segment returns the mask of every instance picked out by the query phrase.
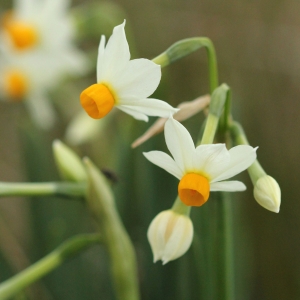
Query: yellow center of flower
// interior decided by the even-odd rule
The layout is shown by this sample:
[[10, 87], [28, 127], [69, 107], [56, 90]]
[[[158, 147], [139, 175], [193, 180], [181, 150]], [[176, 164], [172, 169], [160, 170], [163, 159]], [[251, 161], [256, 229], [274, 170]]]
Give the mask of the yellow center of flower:
[[115, 98], [110, 90], [106, 85], [102, 84], [93, 84], [82, 92], [80, 96], [80, 101], [82, 106], [85, 110], [89, 116], [95, 119], [99, 119], [107, 115], [111, 111], [114, 106], [115, 102]]
[[201, 175], [194, 173], [189, 173], [185, 175], [184, 175], [180, 181], [178, 187], [178, 193], [180, 198], [183, 203], [189, 206], [200, 206], [202, 205], [208, 200], [210, 192], [210, 186], [209, 182], [207, 178]]
[[21, 72], [17, 71], [10, 71], [5, 74], [5, 81], [4, 79], [5, 88], [7, 95], [11, 98], [16, 101], [22, 100], [27, 91], [27, 81], [25, 77]]
[[7, 13], [4, 18], [3, 23], [3, 25], [6, 30], [10, 36], [12, 40], [14, 45], [18, 50], [22, 50], [27, 49], [37, 44], [38, 38], [38, 34], [36, 28], [33, 26], [24, 22], [20, 21], [13, 20], [12, 15], [12, 13]]

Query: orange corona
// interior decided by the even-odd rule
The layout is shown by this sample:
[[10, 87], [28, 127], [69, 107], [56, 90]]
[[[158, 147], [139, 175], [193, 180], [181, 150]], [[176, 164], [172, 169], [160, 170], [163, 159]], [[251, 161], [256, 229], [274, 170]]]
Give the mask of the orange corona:
[[115, 101], [114, 97], [109, 89], [106, 85], [102, 84], [93, 84], [82, 92], [80, 96], [80, 101], [82, 106], [85, 110], [89, 116], [95, 119], [99, 119], [107, 115], [112, 109], [114, 107]]
[[189, 206], [201, 206], [208, 200], [210, 192], [210, 186], [209, 182], [207, 178], [201, 175], [194, 173], [189, 173], [185, 175], [184, 175], [180, 181], [178, 187], [178, 191], [179, 197], [183, 203]]
[[5, 86], [7, 94], [9, 97], [16, 101], [22, 100], [22, 99], [25, 95], [27, 91], [27, 84], [26, 79], [22, 73], [17, 71], [9, 71], [5, 76]]
[[8, 13], [4, 18], [4, 19], [3, 23], [4, 27], [10, 36], [14, 45], [16, 49], [20, 50], [24, 50], [25, 49], [30, 48], [36, 44], [38, 40], [38, 35], [37, 31], [34, 26], [31, 25], [24, 22], [12, 20], [12, 13]]

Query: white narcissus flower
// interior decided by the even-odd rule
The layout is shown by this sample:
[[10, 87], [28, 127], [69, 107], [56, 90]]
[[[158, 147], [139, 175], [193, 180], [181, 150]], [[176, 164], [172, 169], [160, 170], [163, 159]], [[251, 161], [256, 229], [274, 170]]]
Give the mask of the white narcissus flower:
[[25, 104], [28, 108], [34, 121], [42, 128], [48, 129], [54, 124], [55, 116], [54, 110], [48, 97], [47, 92], [58, 84], [65, 75], [80, 75], [87, 71], [88, 64], [84, 54], [73, 46], [73, 33], [75, 29], [74, 25], [68, 14], [68, 0], [15, 0], [12, 11], [7, 12], [2, 21], [2, 27], [0, 27], [0, 94], [2, 100], [18, 101], [25, 100]]
[[44, 129], [48, 129], [52, 127], [56, 118], [54, 109], [47, 94], [49, 88], [52, 84], [48, 75], [44, 76], [42, 69], [47, 70], [51, 67], [49, 61], [44, 59], [44, 55], [26, 55], [26, 57], [20, 56], [15, 56], [0, 50], [2, 55], [0, 63], [0, 98], [4, 101], [19, 102], [24, 100], [24, 102], [33, 120], [39, 126]]
[[182, 202], [188, 206], [201, 206], [208, 200], [210, 191], [225, 191], [229, 192], [242, 191], [246, 189], [245, 185], [239, 181], [225, 181], [246, 169], [253, 163], [256, 158], [256, 148], [246, 145], [240, 145], [227, 150], [225, 144], [213, 144], [201, 145], [195, 148], [192, 138], [186, 128], [177, 121], [171, 118], [165, 123], [165, 137], [167, 146], [173, 157], [172, 159], [167, 153], [159, 151], [152, 151], [144, 154], [148, 160], [169, 172], [180, 180], [178, 187], [178, 193]]
[[69, 13], [70, 0], [15, 0], [13, 4], [12, 10], [4, 14], [0, 31], [0, 35], [1, 45], [4, 45], [10, 53], [17, 55], [23, 55], [41, 52], [53, 57], [51, 69], [44, 73], [51, 72], [55, 69], [56, 73], [63, 72], [70, 74], [78, 73], [81, 74], [85, 72], [87, 68], [87, 62], [85, 57], [82, 52], [77, 49], [73, 44], [75, 27]]
[[160, 213], [154, 218], [149, 227], [148, 232], [148, 237], [154, 257], [154, 262], [161, 260], [165, 264], [170, 261], [176, 259], [184, 254], [189, 248], [191, 244], [193, 237], [193, 225], [189, 217], [186, 215], [178, 213], [172, 210], [167, 210]]
[[83, 91], [80, 96], [81, 104], [89, 116], [95, 119], [99, 119], [105, 116], [115, 107], [139, 120], [148, 121], [148, 116], [155, 116], [166, 117], [179, 111], [165, 102], [160, 100], [147, 98], [156, 90], [161, 78], [161, 67], [148, 59], [138, 59], [130, 60], [130, 53], [124, 30], [125, 25], [125, 21], [120, 25], [115, 27], [112, 34], [105, 47], [105, 36], [101, 37], [99, 48], [97, 66], [97, 83], [92, 85]]

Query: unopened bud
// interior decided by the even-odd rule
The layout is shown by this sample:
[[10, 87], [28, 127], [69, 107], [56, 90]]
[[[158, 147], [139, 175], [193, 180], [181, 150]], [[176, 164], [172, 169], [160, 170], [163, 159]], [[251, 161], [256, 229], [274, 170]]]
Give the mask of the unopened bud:
[[172, 210], [167, 210], [160, 213], [154, 218], [149, 227], [148, 232], [148, 237], [154, 257], [154, 262], [161, 260], [165, 264], [170, 261], [176, 259], [184, 254], [189, 248], [191, 244], [193, 237], [193, 225], [191, 220], [188, 215], [183, 214], [176, 212]]
[[82, 163], [80, 159], [75, 152], [58, 140], [53, 141], [53, 151], [56, 164], [62, 177], [66, 180], [74, 181], [78, 182], [87, 181], [87, 175]]
[[275, 179], [268, 175], [266, 175], [258, 179], [254, 186], [254, 197], [259, 204], [263, 207], [270, 211], [278, 213], [280, 208], [281, 200], [281, 191], [279, 186]]

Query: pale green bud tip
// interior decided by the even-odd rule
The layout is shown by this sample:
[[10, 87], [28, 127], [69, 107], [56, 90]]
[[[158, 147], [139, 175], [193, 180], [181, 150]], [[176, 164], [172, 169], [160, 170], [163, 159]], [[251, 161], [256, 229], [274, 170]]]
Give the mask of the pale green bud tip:
[[78, 182], [87, 181], [87, 175], [82, 163], [80, 159], [75, 152], [68, 147], [59, 140], [55, 140], [53, 143], [53, 152], [56, 164], [62, 177], [67, 180], [74, 181]]
[[278, 213], [280, 208], [281, 200], [281, 191], [279, 186], [275, 179], [268, 175], [265, 175], [257, 180], [254, 187], [254, 197], [259, 204], [263, 207], [270, 211]]
[[167, 210], [160, 213], [154, 218], [149, 227], [147, 235], [154, 257], [154, 262], [161, 260], [165, 264], [170, 261], [176, 259], [184, 254], [189, 248], [191, 244], [193, 237], [193, 225], [191, 219], [187, 215], [178, 213], [171, 210]]

